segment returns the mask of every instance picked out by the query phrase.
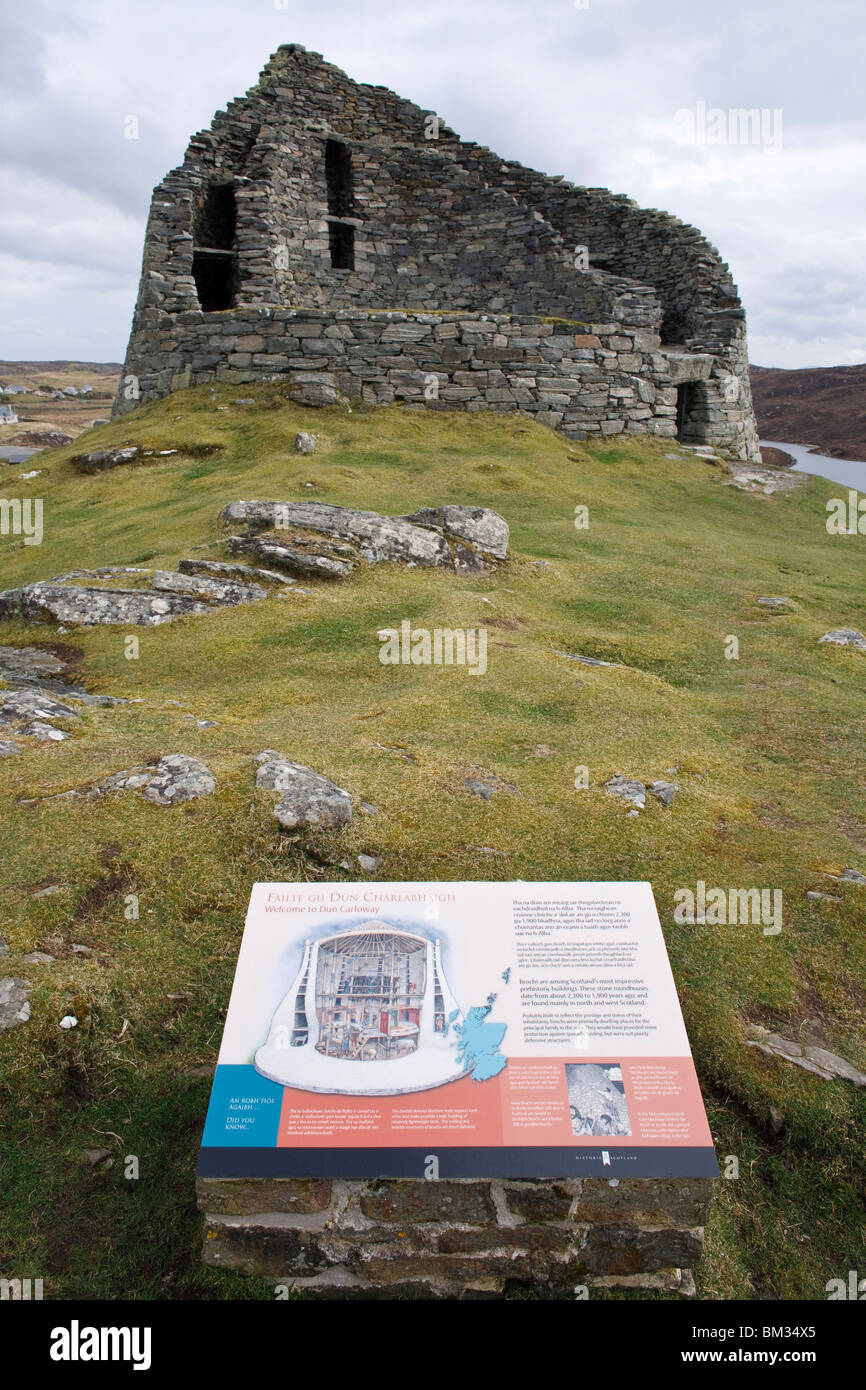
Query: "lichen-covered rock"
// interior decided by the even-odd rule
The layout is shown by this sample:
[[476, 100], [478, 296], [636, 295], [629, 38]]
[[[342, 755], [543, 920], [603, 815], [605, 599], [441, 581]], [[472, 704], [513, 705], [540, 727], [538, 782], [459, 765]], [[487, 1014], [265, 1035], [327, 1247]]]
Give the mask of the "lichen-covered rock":
[[309, 767], [297, 764], [277, 756], [270, 757], [259, 766], [256, 776], [256, 786], [261, 789], [278, 791], [281, 795], [273, 813], [285, 830], [303, 827], [335, 827], [348, 823], [352, 818], [352, 801], [349, 793]]
[[12, 977], [0, 978], [0, 1032], [10, 1029], [27, 1022], [30, 1016], [30, 1006], [28, 998], [31, 986], [29, 981]]
[[304, 454], [310, 454], [316, 451], [317, 443], [316, 436], [306, 431], [300, 431], [296, 434], [295, 443], [295, 448], [297, 452]]
[[68, 705], [57, 700], [51, 695], [37, 688], [0, 691], [0, 723], [9, 723], [16, 719], [45, 720], [79, 718], [77, 712]]
[[108, 589], [47, 583], [35, 583], [22, 588], [0, 593], [0, 617], [19, 618], [26, 622], [56, 622], [78, 626], [112, 625], [157, 626], [179, 617], [212, 612], [210, 606], [188, 595], [159, 593], [143, 589], [136, 590]]
[[69, 737], [67, 733], [41, 720], [34, 720], [29, 723], [19, 727], [18, 731], [22, 734], [36, 739], [41, 742], [57, 742], [64, 741]]
[[233, 580], [218, 580], [200, 576], [157, 570], [153, 577], [153, 588], [160, 591], [193, 595], [215, 605], [230, 606], [258, 601], [267, 598], [267, 591], [259, 585], [239, 583]]
[[820, 638], [818, 642], [847, 646], [852, 646], [859, 650], [866, 650], [866, 637], [855, 629], [839, 629], [829, 631]]
[[369, 562], [387, 561], [425, 566], [449, 566], [450, 553], [444, 539], [436, 533], [401, 520], [382, 516], [372, 511], [360, 511], [317, 502], [300, 502], [239, 501], [230, 504], [222, 511], [220, 519], [226, 525], [245, 523], [251, 532], [296, 530], [317, 532], [321, 535], [354, 543]]
[[0, 740], [0, 758], [18, 755], [22, 752], [20, 746], [12, 740]]
[[192, 800], [200, 796], [212, 794], [217, 787], [212, 773], [200, 760], [185, 754], [166, 755], [159, 760], [158, 764], [126, 770], [113, 775], [100, 784], [99, 793], [123, 790], [138, 790], [149, 801], [161, 806], [171, 806]]

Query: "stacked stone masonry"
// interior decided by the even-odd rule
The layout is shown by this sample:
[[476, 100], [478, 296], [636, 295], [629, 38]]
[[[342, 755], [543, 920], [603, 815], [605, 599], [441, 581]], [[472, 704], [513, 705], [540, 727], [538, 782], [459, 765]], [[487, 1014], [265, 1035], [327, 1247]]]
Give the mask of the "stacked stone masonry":
[[293, 44], [277, 50], [254, 87], [191, 141], [184, 163], [156, 188], [148, 222], [140, 289], [115, 414], [187, 386], [220, 379], [241, 383], [282, 378], [310, 405], [344, 398], [435, 407], [527, 412], [576, 439], [627, 433], [650, 433], [713, 446], [742, 461], [760, 461], [749, 387], [744, 312], [727, 268], [700, 233], [664, 213], [641, 210], [631, 200], [536, 173], [462, 140], [438, 118], [385, 89], [355, 83], [318, 55]]
[[495, 1298], [526, 1291], [553, 1297], [591, 1296], [592, 1289], [616, 1286], [668, 1290], [687, 1295], [695, 1290], [691, 1270], [700, 1256], [714, 1183], [707, 1179], [591, 1179], [562, 1181], [245, 1179], [198, 1179], [198, 1203], [204, 1215], [204, 1260], [210, 1265], [263, 1276], [277, 1287], [320, 1297], [376, 1297]]

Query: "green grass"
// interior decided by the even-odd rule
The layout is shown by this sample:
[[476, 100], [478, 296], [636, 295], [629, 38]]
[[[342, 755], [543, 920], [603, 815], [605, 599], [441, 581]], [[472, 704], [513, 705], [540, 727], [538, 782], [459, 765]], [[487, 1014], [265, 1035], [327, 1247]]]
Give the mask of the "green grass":
[[[21, 484], [46, 502], [43, 547], [0, 537], [0, 582], [5, 588], [83, 566], [138, 563], [167, 568], [185, 554], [221, 557], [217, 512], [233, 498], [315, 499], [398, 514], [445, 501], [493, 506], [511, 523], [511, 560], [492, 575], [472, 576], [375, 566], [340, 584], [311, 584], [312, 593], [139, 631], [141, 659], [125, 660], [123, 627], [69, 632], [0, 622], [0, 643], [59, 643], [88, 687], [144, 702], [85, 712], [68, 741], [1, 762], [4, 971], [33, 980], [30, 1023], [0, 1036], [0, 1098], [6, 1119], [0, 1146], [0, 1273], [45, 1278], [47, 1297], [228, 1298], [269, 1296], [264, 1283], [201, 1267], [192, 1177], [209, 1086], [252, 881], [350, 877], [338, 862], [364, 850], [381, 854], [387, 879], [651, 879], [718, 1150], [739, 1157], [740, 1179], [721, 1183], [697, 1284], [703, 1298], [824, 1298], [826, 1281], [862, 1267], [863, 1093], [766, 1060], [745, 1045], [744, 1024], [763, 1021], [794, 1037], [804, 1027], [864, 1069], [864, 888], [841, 886], [841, 904], [806, 900], [805, 890], [828, 886], [821, 869], [865, 868], [863, 653], [817, 644], [829, 627], [863, 627], [862, 540], [826, 534], [824, 502], [840, 488], [820, 478], [789, 495], [763, 498], [726, 486], [725, 472], [656, 442], [576, 446], [518, 416], [289, 407], [276, 385], [182, 392], [38, 458], [43, 476]], [[380, 810], [339, 833], [289, 837], [275, 824], [271, 796], [254, 791], [253, 755], [269, 746], [322, 771]], [[177, 750], [201, 757], [217, 776], [218, 794], [170, 812], [127, 793], [88, 804], [43, 798]], [[406, 618], [418, 627], [488, 627], [488, 670], [381, 666], [376, 630]], [[783, 889], [784, 931], [766, 938], [759, 927], [684, 927], [673, 923], [674, 891], [696, 884]], [[675, 766], [683, 792], [669, 811], [654, 802], [633, 821], [600, 786], [615, 771], [651, 780]], [[128, 443], [180, 453], [89, 478], [68, 463], [79, 450]], [[511, 785], [485, 804], [461, 788], [481, 768]], [[779, 592], [794, 601], [792, 614], [769, 618], [755, 597]], [[112, 1169], [90, 1170], [80, 1151], [102, 1146], [117, 1154]], [[292, 451], [298, 428], [321, 435], [319, 451], [305, 458]], [[594, 670], [555, 654], [560, 649], [622, 663]], [[41, 946], [58, 958], [53, 965], [23, 966], [19, 956]], [[66, 1034], [56, 1024], [73, 1007], [83, 1026]], [[140, 1179], [123, 1178], [125, 1154], [140, 1157]], [[575, 505], [589, 506], [590, 529], [574, 530]], [[62, 885], [52, 897], [31, 897], [45, 877]], [[589, 767], [590, 789], [574, 790], [575, 767]], [[724, 659], [727, 636], [739, 637], [740, 660]], [[139, 920], [123, 915], [128, 893], [140, 899]], [[89, 957], [68, 954], [72, 941], [92, 947]], [[201, 731], [186, 714], [219, 722]]]

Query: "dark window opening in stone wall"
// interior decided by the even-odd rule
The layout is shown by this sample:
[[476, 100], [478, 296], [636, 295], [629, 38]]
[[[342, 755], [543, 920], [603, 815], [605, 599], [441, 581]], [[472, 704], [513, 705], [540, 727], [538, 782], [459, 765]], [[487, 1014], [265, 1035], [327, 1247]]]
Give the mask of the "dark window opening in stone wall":
[[352, 165], [350, 152], [346, 145], [339, 141], [328, 138], [325, 149], [325, 165], [328, 211], [331, 216], [340, 218], [353, 216], [354, 208], [353, 179]]
[[195, 245], [202, 248], [229, 250], [233, 249], [235, 238], [237, 214], [235, 192], [233, 184], [216, 184], [207, 188], [197, 206], [193, 233]]
[[349, 225], [332, 221], [329, 225], [329, 244], [332, 269], [354, 269], [355, 262], [354, 251], [354, 244], [355, 228]]
[[709, 419], [707, 390], [704, 382], [685, 382], [677, 386], [677, 437], [680, 442], [695, 445], [706, 443]]
[[214, 312], [235, 307], [235, 257], [229, 252], [217, 252], [195, 251], [193, 255], [193, 274], [197, 294], [202, 310], [206, 312]]

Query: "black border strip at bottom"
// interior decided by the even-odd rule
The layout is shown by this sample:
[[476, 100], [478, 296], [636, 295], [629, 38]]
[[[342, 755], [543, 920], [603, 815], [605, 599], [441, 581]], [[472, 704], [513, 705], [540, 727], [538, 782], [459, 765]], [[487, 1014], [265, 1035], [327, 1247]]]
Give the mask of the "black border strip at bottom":
[[559, 1179], [592, 1176], [650, 1178], [718, 1178], [718, 1164], [712, 1147], [502, 1147], [439, 1148], [432, 1145], [425, 1148], [300, 1148], [202, 1147], [196, 1174], [202, 1178], [422, 1178], [426, 1177], [453, 1178]]

